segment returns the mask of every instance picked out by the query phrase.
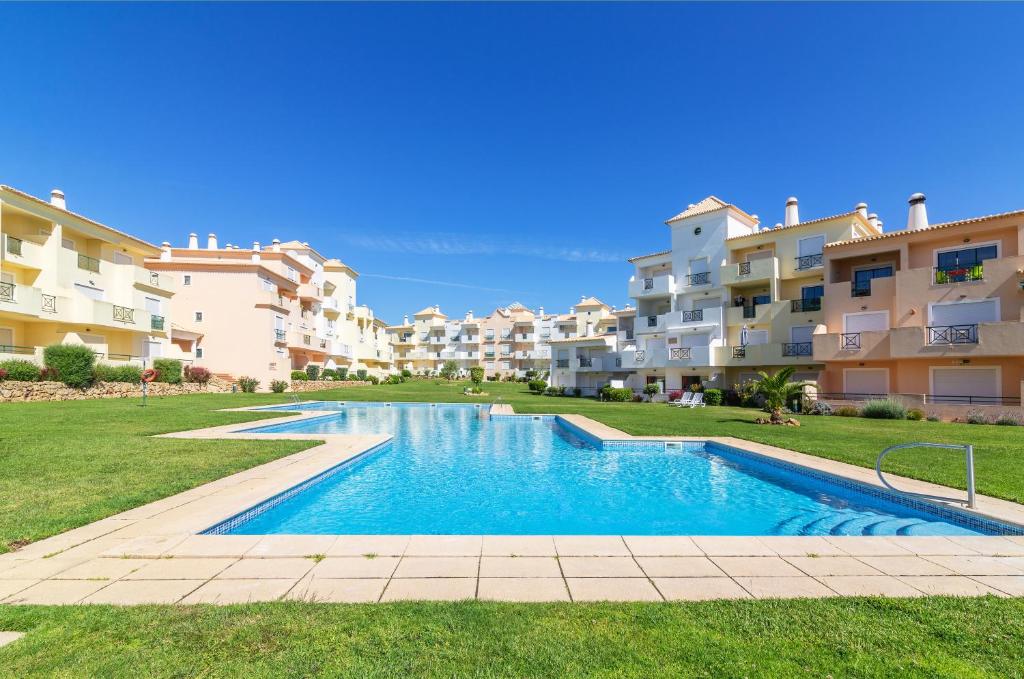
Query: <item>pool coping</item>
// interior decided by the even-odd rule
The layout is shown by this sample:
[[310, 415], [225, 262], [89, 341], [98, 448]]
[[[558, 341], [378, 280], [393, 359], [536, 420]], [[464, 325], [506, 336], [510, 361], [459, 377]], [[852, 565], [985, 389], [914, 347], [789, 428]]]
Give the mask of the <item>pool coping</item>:
[[[288, 598], [329, 601], [384, 601], [400, 599], [597, 600], [677, 600], [865, 595], [914, 596], [937, 594], [1024, 596], [1024, 536], [907, 537], [533, 536], [433, 535], [429, 536], [207, 535], [203, 531], [389, 443], [389, 435], [250, 433], [241, 430], [287, 424], [338, 413], [310, 410], [275, 418], [159, 435], [168, 438], [320, 441], [308, 449], [40, 541], [0, 557], [0, 603], [227, 603]], [[579, 414], [517, 415], [509, 404], [464, 404], [488, 409], [491, 417], [556, 417], [601, 443], [709, 441], [792, 465], [883, 489], [872, 470], [733, 437], [632, 436]], [[1019, 526], [1024, 524], [1024, 506], [980, 495], [976, 515]], [[958, 494], [954, 489], [890, 475], [897, 488], [928, 494]], [[292, 404], [235, 408], [230, 411], [286, 410], [289, 405], [311, 405], [320, 401], [302, 401]]]

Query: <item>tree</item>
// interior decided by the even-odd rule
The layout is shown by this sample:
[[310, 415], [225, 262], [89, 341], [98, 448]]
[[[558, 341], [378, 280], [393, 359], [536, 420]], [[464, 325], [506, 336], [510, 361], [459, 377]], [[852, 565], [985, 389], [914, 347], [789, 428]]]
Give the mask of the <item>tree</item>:
[[455, 360], [446, 360], [443, 364], [440, 370], [440, 376], [448, 380], [452, 380], [457, 376], [459, 368]]
[[782, 412], [788, 402], [803, 393], [806, 382], [795, 382], [789, 381], [795, 371], [795, 366], [788, 366], [781, 369], [772, 376], [763, 371], [759, 371], [760, 378], [755, 385], [755, 393], [760, 394], [765, 398], [764, 410], [770, 413], [770, 423], [775, 424], [783, 423]]
[[479, 386], [483, 381], [485, 372], [483, 367], [479, 366], [474, 366], [470, 368], [470, 376], [473, 383]]

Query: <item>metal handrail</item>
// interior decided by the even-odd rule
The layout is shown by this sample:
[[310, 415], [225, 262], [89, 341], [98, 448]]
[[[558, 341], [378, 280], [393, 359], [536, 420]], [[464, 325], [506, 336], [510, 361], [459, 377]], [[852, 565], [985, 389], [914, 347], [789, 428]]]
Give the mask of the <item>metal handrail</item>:
[[[888, 447], [881, 452], [876, 460], [875, 471], [883, 485], [894, 492], [930, 499], [949, 501], [965, 504], [969, 508], [974, 509], [976, 505], [975, 476], [973, 450], [973, 445], [932, 443], [924, 442], [914, 442], [912, 443], [898, 444]], [[893, 486], [884, 478], [881, 468], [884, 458], [891, 452], [895, 450], [917, 447], [961, 450], [965, 451], [966, 457], [967, 483], [967, 501], [957, 498], [953, 498], [899, 490]]]

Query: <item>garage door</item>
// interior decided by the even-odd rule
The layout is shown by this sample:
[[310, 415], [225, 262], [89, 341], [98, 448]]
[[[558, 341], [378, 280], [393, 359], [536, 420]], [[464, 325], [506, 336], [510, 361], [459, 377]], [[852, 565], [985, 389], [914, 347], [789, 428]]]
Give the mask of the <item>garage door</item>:
[[888, 375], [888, 369], [844, 369], [844, 393], [866, 396], [883, 396], [889, 393]]
[[979, 403], [994, 402], [1001, 394], [998, 368], [972, 368], [932, 368], [932, 399], [937, 403]]
[[889, 330], [888, 312], [884, 311], [877, 312], [848, 314], [844, 314], [844, 333], [851, 333]]
[[965, 325], [998, 321], [998, 303], [996, 299], [977, 300], [945, 304], [933, 304], [930, 309], [931, 325], [936, 326], [946, 326]]

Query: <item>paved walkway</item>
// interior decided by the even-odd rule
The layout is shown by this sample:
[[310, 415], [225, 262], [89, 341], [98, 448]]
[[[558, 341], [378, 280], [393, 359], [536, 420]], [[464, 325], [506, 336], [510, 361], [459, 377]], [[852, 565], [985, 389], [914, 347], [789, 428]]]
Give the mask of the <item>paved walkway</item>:
[[[9, 604], [140, 603], [226, 603], [288, 599], [319, 601], [370, 602], [406, 599], [489, 599], [513, 601], [678, 600], [866, 595], [919, 596], [930, 594], [1024, 596], [1024, 537], [666, 537], [576, 536], [293, 536], [197, 535], [200, 531], [387, 440], [388, 436], [318, 435], [321, 445], [39, 542], [0, 557], [0, 602]], [[871, 483], [870, 470], [734, 439], [712, 439]], [[310, 439], [310, 435], [238, 433], [251, 423], [167, 435], [182, 438], [255, 438]], [[1024, 507], [992, 498], [979, 498], [979, 507], [989, 516], [1020, 522]], [[568, 416], [572, 423], [602, 438], [629, 439], [628, 435], [580, 416]], [[930, 484], [896, 479], [914, 490], [953, 492]], [[324, 413], [310, 412], [269, 421], [278, 423], [319, 416]]]

